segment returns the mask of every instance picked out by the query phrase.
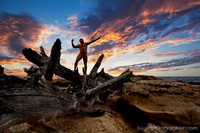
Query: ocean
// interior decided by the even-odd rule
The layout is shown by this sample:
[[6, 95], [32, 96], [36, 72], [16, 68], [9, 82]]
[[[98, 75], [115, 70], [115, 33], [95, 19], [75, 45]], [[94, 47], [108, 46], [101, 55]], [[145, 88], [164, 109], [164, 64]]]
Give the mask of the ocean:
[[190, 83], [188, 82], [200, 83], [200, 77], [157, 77], [163, 79], [170, 81], [176, 81], [187, 82]]

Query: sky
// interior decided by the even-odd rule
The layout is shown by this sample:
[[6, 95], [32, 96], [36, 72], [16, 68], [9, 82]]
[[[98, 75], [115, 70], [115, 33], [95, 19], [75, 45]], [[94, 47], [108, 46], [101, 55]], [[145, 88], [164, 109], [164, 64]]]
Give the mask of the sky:
[[[8, 75], [25, 76], [26, 74], [22, 68], [28, 68], [34, 64], [25, 59], [22, 53], [23, 48], [31, 48], [39, 53], [39, 46], [44, 47], [46, 53], [49, 55], [52, 46], [58, 37], [62, 41], [61, 57], [61, 64], [73, 70], [75, 60], [79, 50], [71, 47], [71, 40], [74, 39], [75, 45], [79, 44], [79, 38], [83, 38], [86, 42], [101, 37], [101, 39], [89, 45], [88, 52], [88, 73], [100, 55], [104, 53], [104, 59], [101, 66], [108, 73], [115, 76], [128, 69], [132, 70], [133, 74], [140, 75], [167, 76], [200, 76], [200, 0], [0, 0], [0, 63], [5, 69], [5, 73]], [[81, 60], [78, 65], [80, 73], [83, 66], [83, 61]]]

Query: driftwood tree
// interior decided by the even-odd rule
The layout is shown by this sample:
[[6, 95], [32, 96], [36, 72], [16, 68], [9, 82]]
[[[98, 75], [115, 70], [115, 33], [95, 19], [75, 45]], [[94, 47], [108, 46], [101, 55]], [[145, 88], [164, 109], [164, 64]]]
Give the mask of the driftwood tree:
[[[102, 54], [95, 64], [88, 76], [81, 76], [78, 72], [74, 72], [60, 64], [61, 46], [61, 41], [57, 39], [52, 48], [50, 57], [47, 56], [43, 48], [44, 47], [40, 47], [40, 54], [33, 50], [29, 48], [22, 51], [24, 56], [31, 62], [39, 67], [37, 68], [32, 67], [29, 69], [24, 69], [27, 73], [28, 78], [31, 79], [32, 83], [16, 84], [14, 83], [8, 86], [6, 82], [2, 82], [0, 90], [0, 132], [7, 128], [12, 126], [16, 124], [26, 122], [33, 125], [40, 121], [41, 119], [45, 119], [55, 117], [61, 117], [75, 113], [80, 113], [84, 115], [92, 117], [104, 115], [104, 111], [99, 109], [91, 108], [96, 98], [95, 97], [101, 92], [107, 89], [110, 89], [115, 86], [122, 84], [132, 76], [132, 72], [128, 70], [123, 73], [119, 76], [115, 78], [105, 73], [103, 69], [98, 74], [97, 71], [100, 66], [104, 56]], [[70, 90], [65, 92], [63, 91], [57, 86], [51, 84], [53, 74], [57, 75], [72, 82]], [[42, 84], [38, 83], [39, 80]]]

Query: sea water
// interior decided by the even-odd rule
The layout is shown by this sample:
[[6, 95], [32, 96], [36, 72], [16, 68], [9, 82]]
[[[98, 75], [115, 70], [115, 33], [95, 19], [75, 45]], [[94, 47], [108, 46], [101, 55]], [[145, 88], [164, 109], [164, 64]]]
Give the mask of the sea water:
[[193, 82], [200, 83], [200, 77], [157, 77], [159, 78], [170, 81], [175, 81], [188, 82]]

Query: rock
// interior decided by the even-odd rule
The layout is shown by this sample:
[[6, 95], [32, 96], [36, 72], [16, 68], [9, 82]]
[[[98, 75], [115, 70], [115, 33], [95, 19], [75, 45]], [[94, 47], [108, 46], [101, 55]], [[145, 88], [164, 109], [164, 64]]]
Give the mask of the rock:
[[[117, 111], [127, 119], [131, 118], [131, 122], [137, 123], [140, 126], [144, 125], [150, 122], [153, 124], [159, 125], [165, 127], [177, 127], [185, 125], [187, 127], [200, 127], [200, 97], [199, 98], [200, 92], [200, 85], [192, 85], [185, 83], [172, 81], [168, 81], [157, 79], [151, 80], [143, 79], [139, 77], [135, 78], [132, 78], [130, 82], [125, 83], [120, 96], [116, 97], [111, 95], [107, 100], [113, 102], [108, 106], [112, 106], [113, 109]], [[175, 130], [180, 132], [183, 130]], [[185, 132], [187, 131], [182, 131]]]
[[123, 94], [122, 98], [126, 101], [128, 105], [138, 108], [145, 117], [155, 121], [164, 126], [174, 125], [176, 126], [183, 125], [192, 126], [196, 126], [200, 127], [200, 122], [199, 124], [200, 118], [199, 119], [200, 113], [200, 96], [199, 98], [200, 90], [200, 86], [198, 85], [192, 85], [185, 83], [177, 82], [173, 81], [157, 80], [148, 80], [144, 79], [146, 80], [137, 80], [133, 82], [129, 82], [124, 84]]

